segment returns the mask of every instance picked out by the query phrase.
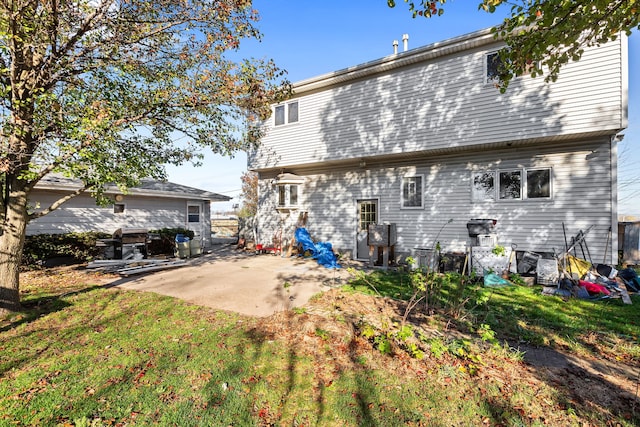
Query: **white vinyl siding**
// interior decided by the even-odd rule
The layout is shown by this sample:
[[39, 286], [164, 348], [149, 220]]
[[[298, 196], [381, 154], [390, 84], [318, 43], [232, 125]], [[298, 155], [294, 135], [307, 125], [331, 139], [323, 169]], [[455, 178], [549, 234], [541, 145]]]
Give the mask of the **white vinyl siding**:
[[300, 121], [296, 127], [266, 125], [266, 134], [258, 151], [250, 156], [250, 167], [255, 169], [315, 164], [326, 161], [336, 161], [424, 151], [434, 152], [478, 145], [508, 143], [521, 140], [557, 140], [572, 135], [611, 132], [625, 126], [626, 108], [624, 93], [626, 88], [622, 69], [626, 64], [622, 56], [627, 38], [621, 37], [618, 41], [588, 49], [580, 61], [565, 65], [557, 82], [545, 84], [542, 78], [523, 77], [513, 80], [505, 95], [484, 81], [486, 53], [500, 47], [495, 44], [438, 58], [315, 91], [301, 92], [295, 99], [304, 102], [305, 109], [299, 111]]
[[[496, 218], [497, 224], [498, 242], [505, 245], [518, 244], [518, 250], [547, 251], [564, 247], [562, 225], [564, 221], [569, 236], [594, 225], [587, 239], [593, 260], [604, 258], [604, 246], [611, 221], [612, 211], [609, 138], [600, 138], [560, 144], [548, 144], [527, 149], [486, 151], [450, 156], [416, 158], [410, 163], [389, 163], [380, 169], [333, 168], [329, 170], [309, 169], [303, 189], [305, 210], [308, 214], [307, 228], [317, 241], [330, 241], [337, 250], [353, 250], [357, 225], [356, 200], [372, 198], [379, 199], [379, 223], [397, 223], [398, 237], [396, 253], [409, 253], [415, 247], [431, 247], [440, 229], [452, 218], [452, 223], [445, 226], [437, 239], [445, 251], [463, 251], [469, 240], [466, 223], [473, 218]], [[473, 172], [496, 168], [497, 163], [503, 170], [551, 170], [553, 179], [553, 197], [525, 199], [518, 203], [507, 203], [494, 200], [471, 202]], [[269, 183], [272, 177], [264, 176], [260, 180], [262, 200], [274, 202], [259, 204], [260, 232], [267, 238], [281, 226], [281, 218], [274, 207], [276, 198]], [[424, 209], [416, 210], [398, 209], [400, 197], [398, 193], [403, 176], [424, 175]], [[295, 228], [296, 215], [291, 215], [290, 229], [284, 231], [291, 234]]]
[[[27, 229], [27, 235], [42, 234], [60, 234], [72, 232], [82, 232], [97, 231], [111, 234], [119, 228], [145, 228], [149, 230], [167, 228], [186, 228], [190, 219], [194, 219], [195, 211], [187, 211], [187, 200], [155, 197], [131, 196], [125, 196], [125, 203], [115, 204], [125, 206], [125, 211], [118, 213], [114, 213], [114, 204], [104, 207], [96, 206], [95, 199], [87, 195], [80, 195], [70, 200], [54, 211], [29, 223]], [[30, 195], [29, 200], [31, 205], [38, 206], [42, 209], [61, 197], [64, 193], [35, 189]], [[205, 201], [202, 216], [205, 220], [205, 224], [209, 224], [210, 212], [209, 203]], [[209, 236], [204, 236], [206, 247], [210, 244]]]

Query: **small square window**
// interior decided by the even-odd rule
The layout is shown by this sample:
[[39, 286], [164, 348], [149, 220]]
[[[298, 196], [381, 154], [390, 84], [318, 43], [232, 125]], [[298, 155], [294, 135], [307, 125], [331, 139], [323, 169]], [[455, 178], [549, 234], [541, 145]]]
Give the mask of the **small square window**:
[[113, 207], [113, 213], [116, 214], [123, 214], [125, 211], [125, 205], [123, 204], [114, 204]]
[[402, 181], [401, 196], [401, 208], [423, 208], [423, 176], [410, 176], [408, 177], [403, 177]]
[[516, 200], [522, 198], [522, 172], [518, 170], [519, 171], [505, 171], [499, 173], [499, 198], [502, 200]]
[[472, 201], [482, 201], [495, 200], [495, 171], [485, 171], [483, 172], [478, 172], [473, 174], [472, 179]]
[[526, 174], [527, 186], [527, 199], [542, 198], [551, 198], [551, 173], [550, 169], [539, 169], [537, 170], [527, 170]]

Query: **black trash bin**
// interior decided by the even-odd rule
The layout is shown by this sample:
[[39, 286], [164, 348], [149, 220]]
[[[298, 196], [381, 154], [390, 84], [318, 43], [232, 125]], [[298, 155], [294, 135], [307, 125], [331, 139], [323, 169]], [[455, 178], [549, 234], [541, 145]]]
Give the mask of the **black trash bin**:
[[493, 234], [497, 220], [493, 219], [472, 219], [466, 224], [468, 231], [469, 237], [476, 237], [479, 235]]

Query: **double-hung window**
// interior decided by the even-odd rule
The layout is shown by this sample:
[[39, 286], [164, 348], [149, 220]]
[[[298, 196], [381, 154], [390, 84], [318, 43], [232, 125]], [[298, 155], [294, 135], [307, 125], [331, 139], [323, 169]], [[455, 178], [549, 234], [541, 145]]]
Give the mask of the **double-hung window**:
[[298, 103], [299, 102], [295, 101], [284, 104], [276, 105], [274, 108], [274, 124], [277, 126], [292, 123], [298, 122]]
[[527, 168], [521, 169], [490, 171], [481, 171], [472, 173], [472, 201], [497, 201], [551, 199], [552, 195], [552, 174], [550, 168]]
[[406, 176], [402, 178], [401, 191], [401, 208], [406, 209], [420, 209], [424, 207], [424, 190], [423, 186], [424, 180], [424, 175], [419, 175], [415, 176]]
[[189, 223], [195, 223], [200, 222], [200, 206], [196, 205], [189, 205], [187, 208], [187, 219]]

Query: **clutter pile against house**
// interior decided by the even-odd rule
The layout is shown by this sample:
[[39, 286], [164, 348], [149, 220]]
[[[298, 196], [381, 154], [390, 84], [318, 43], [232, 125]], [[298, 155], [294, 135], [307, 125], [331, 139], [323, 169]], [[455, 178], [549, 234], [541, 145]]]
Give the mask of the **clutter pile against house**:
[[567, 237], [565, 223], [563, 227], [565, 246], [562, 252], [542, 253], [516, 250], [517, 244], [511, 244], [509, 248], [498, 245], [498, 236], [494, 233], [496, 220], [475, 219], [470, 221], [467, 226], [471, 240], [470, 255], [471, 271], [484, 279], [485, 286], [505, 286], [513, 284], [511, 280], [516, 272], [525, 283], [543, 285], [543, 294], [559, 296], [565, 298], [573, 297], [585, 299], [598, 299], [621, 298], [625, 304], [632, 304], [629, 293], [640, 293], [640, 280], [635, 269], [626, 265], [620, 271], [613, 265], [595, 262], [591, 255], [587, 242], [589, 233], [593, 227], [578, 231], [574, 236]]
[[187, 258], [200, 256], [203, 252], [202, 241], [177, 233], [172, 244], [173, 250], [173, 257], [158, 253], [154, 254], [153, 243], [159, 243], [162, 239], [160, 235], [153, 233], [149, 233], [147, 229], [139, 228], [120, 228], [115, 231], [111, 239], [99, 239], [96, 244], [103, 252], [100, 259], [88, 263], [87, 268], [127, 276], [180, 267], [187, 265]]

